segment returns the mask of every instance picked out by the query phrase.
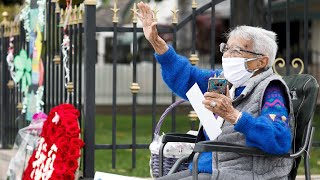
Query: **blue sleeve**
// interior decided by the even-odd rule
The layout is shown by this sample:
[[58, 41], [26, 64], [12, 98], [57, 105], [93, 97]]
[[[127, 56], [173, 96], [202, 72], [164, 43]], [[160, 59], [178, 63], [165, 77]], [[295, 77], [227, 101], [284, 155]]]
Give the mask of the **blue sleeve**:
[[281, 87], [270, 84], [265, 92], [263, 100], [263, 104], [260, 116], [254, 117], [250, 114], [246, 112], [242, 112], [242, 117], [238, 121], [234, 128], [238, 131], [242, 133], [246, 136], [246, 144], [252, 147], [256, 147], [268, 153], [273, 154], [281, 154], [288, 153], [291, 148], [291, 131], [289, 125], [288, 111], [286, 107], [286, 100], [282, 91]]
[[173, 48], [173, 47], [169, 45], [169, 50], [163, 54], [160, 55], [155, 53], [155, 57], [161, 66], [161, 71], [163, 80], [172, 91], [177, 95], [187, 100], [186, 93], [196, 82], [200, 88], [203, 93], [207, 91], [207, 87], [208, 79], [216, 74], [219, 75], [223, 70], [202, 70], [195, 66], [192, 66], [188, 59], [185, 57], [177, 54]]

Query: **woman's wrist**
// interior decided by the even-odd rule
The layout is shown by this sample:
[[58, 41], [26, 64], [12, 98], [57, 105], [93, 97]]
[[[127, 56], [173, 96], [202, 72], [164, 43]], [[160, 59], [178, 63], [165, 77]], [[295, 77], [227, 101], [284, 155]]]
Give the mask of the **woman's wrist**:
[[165, 53], [169, 48], [165, 41], [160, 37], [158, 36], [156, 39], [152, 40], [150, 38], [150, 42], [154, 49], [157, 54], [161, 55]]
[[237, 124], [238, 120], [242, 117], [242, 112], [238, 112], [238, 114], [235, 120], [232, 124], [234, 125]]

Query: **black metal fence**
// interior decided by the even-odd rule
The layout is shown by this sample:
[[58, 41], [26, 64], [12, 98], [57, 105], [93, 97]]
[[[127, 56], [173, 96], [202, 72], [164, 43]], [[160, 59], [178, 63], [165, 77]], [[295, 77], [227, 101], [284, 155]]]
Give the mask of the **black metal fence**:
[[[137, 79], [137, 68], [139, 45], [137, 34], [143, 32], [142, 28], [137, 27], [137, 17], [132, 13], [132, 27], [123, 27], [119, 25], [119, 19], [117, 13], [117, 6], [113, 7], [114, 17], [104, 17], [112, 19], [113, 27], [96, 27], [96, 0], [88, 0], [84, 1], [84, 25], [82, 21], [82, 7], [77, 5], [72, 12], [67, 31], [72, 45], [69, 55], [70, 82], [65, 89], [63, 58], [60, 47], [63, 37], [63, 31], [61, 27], [65, 19], [64, 7], [58, 5], [59, 2], [47, 0], [47, 24], [44, 34], [42, 59], [45, 67], [44, 88], [45, 113], [54, 106], [66, 101], [68, 93], [72, 94], [69, 102], [73, 104], [80, 110], [84, 120], [82, 127], [84, 131], [84, 138], [86, 145], [84, 151], [83, 170], [85, 178], [93, 178], [95, 170], [95, 150], [108, 149], [112, 150], [112, 167], [116, 168], [116, 151], [122, 149], [132, 149], [132, 168], [136, 167], [136, 153], [138, 149], [147, 149], [150, 144], [140, 144], [136, 142], [137, 120], [137, 95], [139, 91], [139, 79]], [[97, 53], [96, 32], [113, 32], [112, 54], [113, 78], [109, 85], [113, 88], [112, 105], [112, 144], [95, 144], [95, 114], [96, 110], [95, 97], [95, 81]], [[13, 142], [18, 129], [28, 124], [23, 118], [17, 120], [17, 117], [23, 117], [17, 108], [21, 108], [22, 94], [19, 84], [12, 86], [7, 64], [5, 60], [10, 36], [7, 32], [7, 23], [2, 22], [1, 29], [0, 45], [1, 43], [0, 80], [0, 122], [1, 126], [0, 141], [2, 148], [8, 148]], [[116, 138], [117, 116], [117, 78], [118, 46], [117, 41], [119, 33], [132, 33], [132, 63], [133, 73], [127, 76], [132, 76], [131, 90], [132, 94], [132, 144], [118, 144]], [[167, 27], [159, 26], [159, 33], [172, 34], [172, 45], [176, 48], [179, 40], [177, 34], [191, 22], [191, 42], [189, 59], [192, 64], [196, 65], [199, 59], [197, 52], [197, 17], [209, 10], [211, 27], [210, 34], [210, 60], [211, 68], [215, 68], [217, 52], [216, 15], [215, 6], [225, 0], [213, 0], [198, 8], [197, 2], [193, 0], [191, 4], [192, 12], [182, 20], [177, 19], [177, 11], [173, 10], [173, 17], [171, 26]], [[287, 64], [284, 74], [295, 73], [295, 67], [290, 67], [292, 57], [290, 32], [294, 27], [290, 26], [290, 7], [291, 3], [287, 0], [281, 12], [285, 14], [286, 19], [282, 20], [285, 30], [284, 60], [279, 59], [278, 62]], [[302, 57], [305, 65], [304, 72], [309, 73], [310, 56], [309, 51], [309, 44], [308, 40], [310, 19], [308, 15], [309, 9], [309, 0], [302, 2], [303, 8], [303, 15], [299, 21], [303, 26], [303, 33], [302, 52], [297, 57]], [[280, 10], [272, 9], [274, 1], [268, 0], [267, 4], [263, 4], [266, 10], [262, 14], [267, 29], [273, 29], [275, 21], [280, 18], [276, 15]], [[152, 133], [156, 126], [157, 92], [156, 72], [159, 71], [153, 58], [152, 91]], [[22, 48], [27, 49], [28, 45], [25, 39], [23, 30], [21, 26], [14, 36], [15, 54]], [[237, 26], [237, 4], [235, 0], [230, 1], [231, 14], [228, 20], [229, 27]], [[256, 1], [248, 0], [245, 4], [248, 10], [249, 20], [247, 25], [256, 25], [254, 19], [256, 11], [254, 9]], [[171, 116], [173, 132], [176, 128], [176, 112], [173, 111]], [[176, 97], [172, 94], [172, 102], [176, 102]], [[138, 10], [134, 6], [132, 11]]]
[[7, 20], [8, 13], [3, 13], [3, 20], [1, 24], [0, 45], [1, 43], [1, 57], [0, 66], [1, 70], [0, 79], [1, 79], [0, 84], [0, 108], [0, 126], [0, 138], [1, 142], [0, 147], [4, 148], [8, 148], [14, 141], [16, 133], [18, 129], [23, 127], [27, 122], [23, 121], [19, 115], [19, 111], [22, 107], [21, 101], [22, 99], [22, 95], [21, 88], [15, 84], [10, 75], [9, 67], [6, 61], [7, 52], [11, 42], [12, 43], [11, 47], [15, 48], [14, 55], [16, 55], [19, 53], [18, 49], [27, 48], [25, 41], [25, 37], [20, 35], [21, 28], [19, 23], [12, 23]]
[[[132, 149], [132, 166], [134, 169], [136, 162], [136, 150], [141, 149], [148, 148], [148, 144], [140, 144], [136, 143], [136, 98], [139, 87], [137, 76], [137, 68], [136, 70], [138, 48], [137, 33], [142, 32], [142, 28], [137, 27], [136, 15], [132, 14], [132, 27], [121, 27], [118, 20], [116, 3], [113, 9], [114, 15], [112, 19], [113, 27], [96, 27], [95, 20], [96, 9], [94, 4], [89, 3], [93, 1], [86, 1], [85, 6], [86, 17], [85, 20], [86, 58], [85, 79], [86, 99], [84, 103], [85, 113], [85, 140], [87, 143], [85, 149], [85, 161], [84, 177], [93, 177], [94, 173], [94, 150], [105, 149], [112, 149], [112, 167], [116, 168], [116, 151], [120, 149]], [[112, 110], [112, 144], [94, 144], [95, 136], [95, 123], [94, 125], [95, 117], [94, 108], [95, 86], [94, 82], [95, 78], [95, 69], [94, 65], [95, 61], [97, 48], [94, 42], [94, 34], [97, 32], [113, 32], [113, 38], [112, 60], [113, 64], [113, 78], [112, 85], [113, 89]], [[117, 98], [116, 94], [117, 90], [117, 50], [118, 46], [117, 42], [118, 34], [124, 32], [132, 33], [133, 38], [132, 65], [133, 70], [131, 87], [132, 93], [132, 144], [118, 144], [116, 139], [117, 113], [116, 109], [117, 105]], [[216, 45], [216, 39], [215, 6], [224, 0], [213, 0], [198, 8], [196, 1], [192, 1], [192, 13], [188, 16], [180, 21], [176, 20], [176, 11], [173, 10], [172, 26], [168, 27], [158, 27], [159, 32], [172, 34], [173, 39], [172, 42], [173, 47], [177, 47], [177, 33], [190, 22], [192, 30], [191, 35], [191, 47], [190, 62], [195, 65], [199, 59], [196, 53], [196, 33], [197, 29], [196, 22], [196, 17], [208, 10], [211, 10], [211, 34], [210, 38], [211, 44], [211, 51], [210, 60], [211, 68], [214, 68], [216, 63], [215, 59]], [[293, 21], [290, 17], [290, 2], [287, 0], [281, 13], [285, 13], [284, 27], [286, 32], [285, 45], [285, 60], [279, 59], [276, 61], [287, 64], [284, 75], [296, 72], [297, 66], [290, 67], [292, 61], [290, 36], [290, 32], [294, 27], [290, 27], [290, 21]], [[303, 19], [299, 21], [303, 23], [303, 52], [309, 52], [309, 44], [308, 40], [309, 30], [308, 1], [304, 1], [302, 5], [304, 6]], [[261, 13], [266, 21], [265, 28], [272, 29], [274, 16], [273, 18], [272, 1], [269, 0], [265, 7], [266, 11]], [[154, 80], [151, 85], [153, 90], [152, 109], [152, 130], [154, 130], [156, 122], [157, 88], [157, 84]], [[249, 20], [248, 25], [256, 25], [254, 19], [254, 5], [256, 1], [248, 0], [246, 5], [249, 11]], [[230, 27], [237, 25], [234, 15], [234, 11], [236, 2], [231, 0], [231, 8]], [[308, 73], [309, 56], [308, 53], [300, 53], [298, 57], [303, 57], [304, 61], [298, 60], [308, 66], [301, 72]], [[155, 80], [156, 73], [156, 62], [153, 58], [153, 72], [152, 76]], [[175, 112], [172, 113], [172, 129], [175, 130]], [[172, 102], [176, 101], [176, 97], [172, 96]], [[135, 6], [131, 11], [136, 11]], [[156, 12], [153, 13], [156, 17]]]
[[[66, 84], [64, 76], [65, 72], [62, 59], [61, 45], [64, 33], [62, 29], [62, 24], [64, 24], [66, 18], [66, 14], [63, 8], [65, 7], [59, 5], [57, 1], [46, 1], [46, 27], [43, 32], [42, 49], [41, 57], [44, 68], [44, 79], [43, 83], [44, 89], [44, 110], [47, 114], [53, 106], [66, 102], [68, 94], [69, 96], [69, 102], [81, 111], [82, 103], [82, 95], [83, 65], [82, 61], [83, 31], [83, 6], [75, 5], [72, 10], [67, 26], [67, 30], [65, 34], [69, 34], [71, 47], [68, 53], [69, 58], [67, 65], [70, 71], [70, 82]], [[0, 96], [1, 99], [0, 104], [0, 147], [5, 148], [11, 148], [14, 142], [16, 134], [20, 128], [24, 127], [30, 123], [25, 117], [25, 113], [22, 113], [24, 95], [21, 89], [20, 82], [15, 83], [11, 77], [6, 59], [10, 41], [10, 38], [13, 38], [14, 55], [16, 55], [23, 49], [28, 52], [30, 44], [26, 40], [25, 31], [22, 24], [8, 20], [8, 14], [4, 13], [4, 19], [1, 23], [1, 32], [0, 36], [1, 48], [1, 53], [0, 69], [1, 67]], [[32, 93], [36, 94], [37, 89], [31, 86], [29, 88], [28, 93]], [[32, 54], [28, 53], [28, 57], [32, 58]], [[37, 8], [36, 6], [30, 8]]]

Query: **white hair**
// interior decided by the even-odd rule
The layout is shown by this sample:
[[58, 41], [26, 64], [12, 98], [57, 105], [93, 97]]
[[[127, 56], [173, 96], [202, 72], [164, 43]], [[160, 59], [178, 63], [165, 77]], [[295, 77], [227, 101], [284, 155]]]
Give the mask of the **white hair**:
[[269, 59], [267, 67], [271, 67], [273, 64], [277, 53], [278, 47], [276, 40], [277, 40], [276, 33], [272, 31], [269, 31], [259, 27], [245, 26], [237, 26], [237, 27], [230, 31], [228, 35], [227, 36], [228, 39], [233, 37], [242, 38], [253, 41], [253, 50], [254, 52], [259, 53], [266, 55]]

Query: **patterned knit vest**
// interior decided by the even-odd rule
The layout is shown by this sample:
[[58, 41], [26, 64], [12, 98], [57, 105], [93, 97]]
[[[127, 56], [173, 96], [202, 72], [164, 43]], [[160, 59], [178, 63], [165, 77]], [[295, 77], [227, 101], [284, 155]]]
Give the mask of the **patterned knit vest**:
[[[253, 179], [257, 180], [274, 179], [286, 179], [292, 168], [293, 160], [288, 158], [260, 157], [256, 156], [242, 155], [236, 153], [222, 152], [212, 152], [212, 164], [213, 170], [212, 175], [212, 179], [220, 179], [224, 180], [233, 179], [238, 179], [249, 180]], [[249, 113], [255, 117], [259, 116], [261, 113], [262, 103], [264, 92], [271, 81], [275, 81], [286, 88], [285, 96], [288, 98], [290, 107], [289, 112], [290, 124], [291, 130], [293, 123], [293, 111], [288, 88], [280, 76], [274, 75], [272, 68], [251, 78], [247, 83], [245, 88], [240, 95], [233, 102], [233, 106], [240, 111], [244, 111]], [[226, 121], [225, 121], [222, 127], [222, 134], [215, 140], [217, 141], [237, 143], [241, 145], [246, 145], [245, 136], [241, 133], [234, 130], [234, 125]]]

